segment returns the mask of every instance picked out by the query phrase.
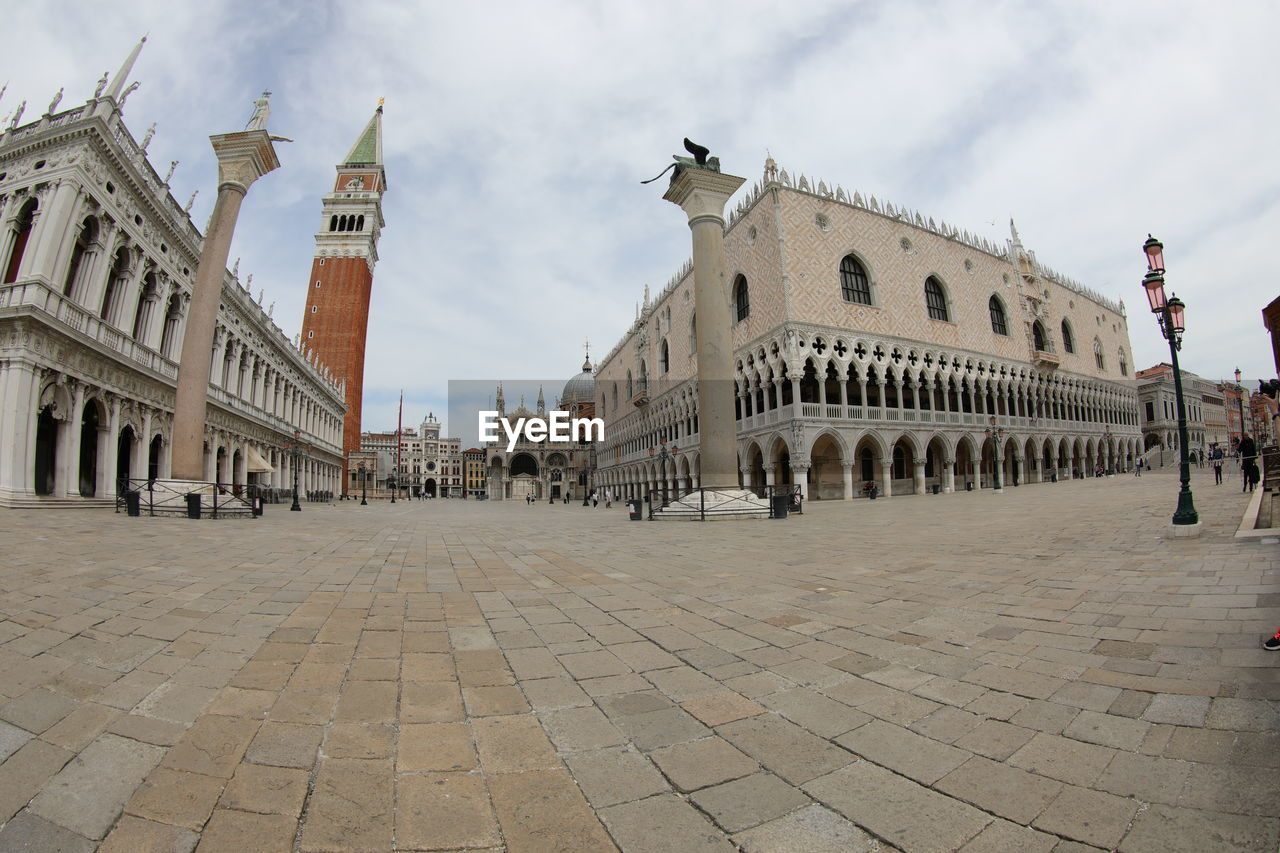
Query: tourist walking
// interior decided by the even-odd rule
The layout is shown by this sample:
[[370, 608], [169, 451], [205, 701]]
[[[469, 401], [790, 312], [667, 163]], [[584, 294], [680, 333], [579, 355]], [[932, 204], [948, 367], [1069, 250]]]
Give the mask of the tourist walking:
[[611, 508], [612, 498], [611, 490], [607, 489], [605, 491], [605, 497], [606, 509]]
[[1243, 480], [1242, 491], [1253, 491], [1258, 481], [1258, 470], [1256, 458], [1257, 454], [1257, 446], [1253, 439], [1245, 433], [1240, 441], [1239, 450]]
[[591, 495], [591, 499], [593, 508], [598, 507], [599, 499], [597, 492], [593, 491]]
[[1219, 485], [1223, 483], [1222, 474], [1224, 459], [1222, 448], [1214, 448], [1212, 452], [1212, 465], [1215, 477], [1215, 484]]
[[1144, 460], [1142, 456], [1138, 456], [1135, 466], [1135, 477], [1141, 477], [1144, 464]]

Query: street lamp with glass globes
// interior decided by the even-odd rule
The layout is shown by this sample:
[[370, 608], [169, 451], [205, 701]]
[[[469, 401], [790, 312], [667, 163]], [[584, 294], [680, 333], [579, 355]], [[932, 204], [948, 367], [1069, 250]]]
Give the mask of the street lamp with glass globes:
[[298, 480], [299, 458], [310, 450], [310, 445], [301, 441], [300, 429], [293, 432], [293, 441], [285, 441], [285, 447], [291, 454], [293, 485], [293, 497], [290, 511], [302, 511], [299, 499]]
[[361, 506], [367, 506], [367, 492], [366, 487], [368, 472], [365, 462], [361, 462], [358, 467], [361, 483]]
[[1177, 507], [1172, 519], [1173, 525], [1196, 525], [1199, 521], [1190, 486], [1190, 469], [1186, 412], [1178, 356], [1185, 327], [1185, 305], [1175, 294], [1166, 299], [1164, 288], [1164, 275], [1163, 244], [1150, 235], [1142, 247], [1148, 263], [1148, 271], [1142, 279], [1152, 313], [1156, 314], [1163, 337], [1169, 342], [1178, 420], [1181, 487]]
[[1242, 379], [1242, 371], [1237, 367], [1234, 372], [1236, 383], [1236, 388], [1238, 395], [1239, 419], [1239, 435], [1237, 438], [1237, 447], [1243, 439], [1245, 428], [1243, 405], [1244, 389], [1241, 383]]

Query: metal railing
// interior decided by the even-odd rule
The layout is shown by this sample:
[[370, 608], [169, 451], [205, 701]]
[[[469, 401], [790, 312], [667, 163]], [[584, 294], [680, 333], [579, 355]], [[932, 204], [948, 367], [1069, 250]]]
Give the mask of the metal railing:
[[252, 498], [261, 497], [252, 486], [233, 486], [208, 482], [184, 483], [181, 489], [176, 488], [169, 482], [161, 480], [139, 479], [121, 479], [117, 491], [115, 511], [128, 510], [129, 493], [138, 493], [139, 510], [151, 516], [162, 515], [188, 515], [187, 495], [197, 493], [200, 497], [201, 517], [207, 516], [211, 518], [250, 517], [254, 515]]
[[[646, 520], [655, 520], [655, 512], [666, 508], [678, 500], [690, 507], [696, 506], [699, 520], [705, 521], [707, 516], [708, 497], [712, 498], [710, 504], [715, 507], [713, 514], [758, 513], [762, 508], [741, 494], [742, 489], [734, 492], [699, 487], [680, 491], [648, 491], [643, 499], [647, 507]], [[753, 486], [744, 488], [754, 497], [764, 499], [768, 504], [768, 518], [777, 518], [773, 499], [776, 495], [789, 497], [788, 508], [789, 513], [803, 514], [803, 496], [799, 484]], [[696, 495], [696, 502], [688, 499]]]

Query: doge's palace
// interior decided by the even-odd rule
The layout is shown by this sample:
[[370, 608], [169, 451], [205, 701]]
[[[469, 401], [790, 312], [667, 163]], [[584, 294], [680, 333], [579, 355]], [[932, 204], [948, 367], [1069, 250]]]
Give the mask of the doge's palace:
[[[1142, 446], [1125, 307], [1038, 262], [1011, 223], [1009, 240], [1001, 245], [915, 211], [781, 169], [770, 158], [761, 180], [743, 194], [725, 228], [727, 292], [733, 323], [735, 417], [740, 484], [745, 487], [794, 486], [812, 500], [1017, 486], [1128, 470]], [[687, 263], [654, 299], [646, 293], [639, 315], [595, 372], [595, 413], [605, 419], [605, 446], [598, 447], [598, 482], [630, 497], [657, 490], [678, 493], [699, 486], [696, 340], [691, 266]]]

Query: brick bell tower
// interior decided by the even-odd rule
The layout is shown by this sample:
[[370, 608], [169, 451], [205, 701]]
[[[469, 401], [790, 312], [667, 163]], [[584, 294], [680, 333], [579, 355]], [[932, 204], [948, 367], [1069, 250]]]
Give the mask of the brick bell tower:
[[382, 157], [382, 106], [381, 99], [374, 115], [339, 166], [334, 187], [323, 199], [322, 221], [318, 232], [301, 334], [304, 350], [315, 350], [317, 361], [330, 369], [344, 383], [347, 409], [343, 432], [343, 494], [347, 493], [348, 481], [346, 462], [351, 452], [359, 450], [365, 353], [373, 271], [378, 258], [377, 245], [383, 224], [381, 197], [387, 188]]

